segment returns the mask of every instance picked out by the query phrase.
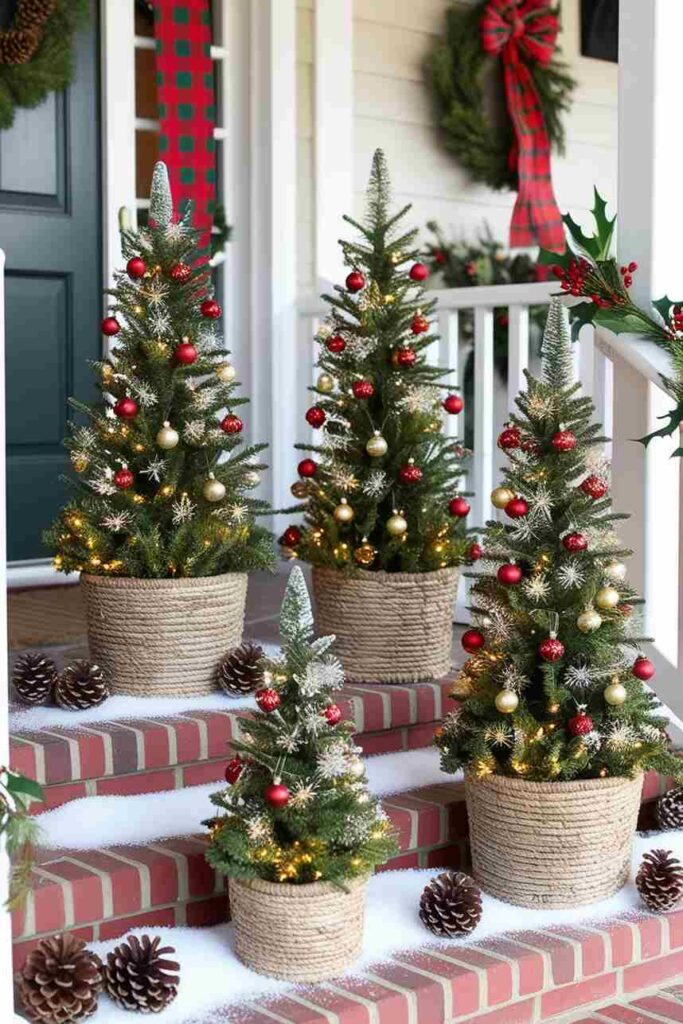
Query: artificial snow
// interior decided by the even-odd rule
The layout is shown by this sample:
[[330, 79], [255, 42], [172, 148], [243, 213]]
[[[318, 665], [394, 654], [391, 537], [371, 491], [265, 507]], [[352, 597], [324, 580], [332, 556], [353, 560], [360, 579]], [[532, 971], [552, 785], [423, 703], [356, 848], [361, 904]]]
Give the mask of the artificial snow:
[[[165, 792], [120, 796], [95, 796], [75, 800], [40, 815], [41, 846], [56, 849], [93, 849], [117, 845], [140, 845], [156, 840], [203, 832], [201, 822], [215, 814], [215, 809], [209, 800], [210, 794], [218, 789], [220, 784], [214, 783]], [[440, 771], [438, 751], [433, 747], [366, 758], [366, 765], [370, 791], [376, 795], [381, 796], [453, 780]], [[83, 829], [83, 821], [88, 821], [87, 834]]]

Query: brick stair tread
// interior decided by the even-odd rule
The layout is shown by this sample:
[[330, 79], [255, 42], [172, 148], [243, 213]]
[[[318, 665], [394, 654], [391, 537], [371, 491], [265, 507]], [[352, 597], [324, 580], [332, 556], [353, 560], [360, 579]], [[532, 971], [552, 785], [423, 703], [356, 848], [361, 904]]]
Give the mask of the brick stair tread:
[[578, 1013], [556, 1020], [555, 1024], [681, 1024], [683, 1020], [683, 974], [671, 984], [635, 996], [617, 999]]

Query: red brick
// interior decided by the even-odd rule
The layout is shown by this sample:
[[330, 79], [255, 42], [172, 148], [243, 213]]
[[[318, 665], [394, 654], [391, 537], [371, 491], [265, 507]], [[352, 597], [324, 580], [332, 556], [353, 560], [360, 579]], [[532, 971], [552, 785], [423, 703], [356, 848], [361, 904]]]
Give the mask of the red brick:
[[561, 986], [545, 993], [541, 997], [541, 1019], [546, 1016], [551, 1017], [588, 1003], [613, 996], [616, 992], [617, 972], [611, 972], [590, 979], [573, 984]]
[[669, 948], [673, 950], [683, 946], [683, 910], [677, 910], [667, 914], [667, 919], [669, 934]]
[[218, 761], [209, 761], [185, 766], [182, 770], [182, 774], [183, 788], [215, 782], [222, 782], [224, 779], [226, 763], [226, 758]]
[[[50, 937], [48, 936], [37, 936], [23, 943], [15, 943], [13, 946], [13, 966], [14, 970], [18, 970], [22, 967], [29, 952], [36, 948], [43, 937]], [[90, 926], [68, 930], [70, 934], [87, 942], [95, 941], [94, 927]]]
[[659, 995], [652, 995], [634, 999], [632, 1003], [633, 1006], [664, 1018], [678, 1024], [683, 1023], [683, 1004], [673, 999], [666, 999]]
[[[388, 981], [412, 992], [417, 1002], [417, 1019], [427, 1021], [441, 1021], [444, 1015], [444, 1001], [443, 990], [440, 984], [430, 980], [402, 965], [394, 962], [374, 966], [371, 972], [375, 977]], [[451, 982], [454, 1005], [461, 1006], [470, 1012], [478, 1007], [478, 980], [474, 972], [463, 970]]]
[[334, 987], [339, 988], [358, 995], [375, 1003], [379, 1019], [378, 1024], [410, 1024], [409, 1006], [406, 997], [369, 979], [361, 977], [346, 977], [335, 980]]
[[[165, 727], [149, 722], [142, 723], [143, 729], [145, 769], [162, 768], [167, 767], [177, 759], [171, 757], [168, 732]], [[188, 723], [181, 723], [174, 719], [167, 723], [175, 731], [178, 753], [178, 760], [191, 760], [199, 755], [199, 739], [196, 725]], [[138, 723], [129, 723], [137, 727]]]
[[467, 946], [459, 948], [455, 944], [439, 950], [440, 954], [463, 965], [485, 970], [489, 1007], [512, 1000], [513, 995], [513, 976], [512, 965], [495, 958], [475, 946]]
[[600, 973], [608, 966], [605, 961], [606, 949], [606, 943], [602, 936], [590, 932], [579, 927], [571, 927], [561, 926], [547, 929], [550, 933], [565, 937], [581, 945], [581, 965], [577, 964], [577, 971], [581, 969], [581, 976], [588, 977]]
[[575, 952], [571, 944], [557, 934], [531, 931], [521, 931], [515, 933], [515, 937], [519, 942], [549, 954], [552, 971], [552, 980], [557, 986], [577, 980], [578, 976], [577, 965], [575, 961]]
[[503, 936], [492, 937], [483, 941], [479, 946], [483, 949], [488, 949], [515, 962], [519, 975], [519, 996], [531, 995], [544, 989], [544, 961], [542, 955], [518, 945], [514, 940], [514, 936], [509, 937]]
[[43, 802], [31, 804], [31, 814], [40, 814], [48, 810], [61, 806], [70, 801], [82, 798], [88, 795], [85, 782], [78, 782], [76, 783], [67, 783], [43, 787], [44, 798]]
[[28, 743], [23, 741], [19, 738], [10, 738], [10, 753], [9, 766], [15, 771], [35, 779], [37, 774], [35, 752], [33, 747]]
[[623, 992], [631, 992], [642, 990], [653, 986], [658, 983], [672, 978], [683, 973], [683, 951], [679, 951], [672, 954], [654, 960], [624, 968], [623, 973]]
[[109, 920], [100, 924], [98, 938], [103, 941], [123, 937], [133, 929], [143, 927], [172, 927], [176, 924], [175, 907], [169, 907], [152, 910], [148, 910], [142, 913], [129, 917]]
[[599, 1012], [603, 1022], [607, 1020], [616, 1022], [614, 1024], [661, 1024], [661, 1020], [656, 1020], [649, 1015], [645, 1016], [641, 1011], [632, 1009], [632, 1007], [620, 1004], [612, 1004], [606, 1007], [600, 1007]]
[[209, 899], [197, 900], [188, 903], [186, 907], [186, 922], [188, 927], [201, 927], [212, 926], [229, 920], [227, 893]]
[[634, 937], [630, 926], [625, 923], [614, 922], [607, 925], [598, 926], [608, 935], [608, 940], [611, 944], [611, 962], [613, 968], [629, 965], [633, 959], [633, 947]]
[[427, 747], [432, 745], [434, 738], [434, 732], [438, 722], [427, 722], [423, 724], [418, 724], [410, 728], [407, 733], [407, 745], [408, 749], [414, 749]]
[[662, 931], [665, 926], [661, 918], [654, 916], [647, 916], [639, 919], [636, 924], [640, 934], [641, 956], [643, 960], [659, 956], [662, 951]]
[[[315, 1011], [308, 1008], [288, 997], [283, 997], [269, 1005], [277, 1006], [277, 1015], [282, 1019], [293, 1024], [329, 1024], [329, 1018]], [[263, 1003], [264, 1007], [270, 1004]], [[308, 998], [308, 992], [305, 997]]]
[[404, 730], [392, 729], [368, 734], [363, 734], [356, 737], [358, 744], [361, 748], [365, 756], [371, 756], [399, 751], [405, 749], [403, 738]]
[[95, 784], [97, 795], [131, 795], [166, 791], [175, 789], [175, 773], [170, 769], [155, 771], [151, 771], [100, 779]]
[[[193, 715], [193, 718], [204, 722], [206, 728], [208, 740], [208, 758], [229, 758], [229, 744], [236, 732], [236, 724], [240, 718], [251, 717], [252, 711], [229, 711], [224, 712], [199, 712]], [[190, 760], [190, 757], [183, 757], [183, 760]]]
[[524, 1001], [517, 1001], [513, 1004], [493, 1011], [464, 1018], [459, 1015], [453, 1019], [460, 1024], [531, 1024], [535, 1019], [534, 1012], [535, 1002], [532, 998]]
[[71, 738], [76, 738], [78, 742], [81, 771], [81, 776], [85, 779], [103, 776], [106, 772], [105, 741], [103, 736], [93, 733], [87, 733], [87, 724], [82, 732], [75, 737], [67, 728], [59, 731]]

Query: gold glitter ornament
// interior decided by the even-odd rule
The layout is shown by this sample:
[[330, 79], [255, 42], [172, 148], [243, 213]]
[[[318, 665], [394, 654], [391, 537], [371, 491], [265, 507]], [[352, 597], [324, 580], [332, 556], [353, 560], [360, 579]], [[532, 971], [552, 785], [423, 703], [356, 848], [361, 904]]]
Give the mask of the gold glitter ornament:
[[361, 545], [354, 550], [354, 559], [360, 566], [367, 567], [372, 565], [377, 555], [377, 551], [374, 546], [367, 541], [367, 538], [363, 538]]
[[507, 504], [516, 496], [509, 488], [502, 486], [497, 486], [491, 493], [491, 502], [493, 506], [499, 509], [504, 509]]
[[353, 508], [348, 503], [347, 498], [342, 498], [339, 505], [336, 506], [334, 510], [333, 515], [336, 521], [343, 524], [349, 523], [353, 520], [355, 513]]
[[614, 587], [608, 585], [601, 588], [597, 593], [595, 599], [595, 603], [600, 609], [607, 610], [614, 609], [618, 604], [620, 599], [620, 595]]
[[519, 702], [518, 696], [511, 690], [503, 689], [496, 694], [495, 701], [495, 705], [498, 711], [505, 714], [511, 714], [517, 709]]
[[386, 528], [390, 535], [394, 537], [399, 537], [405, 534], [408, 528], [407, 520], [398, 512], [395, 509], [393, 513], [386, 523]]

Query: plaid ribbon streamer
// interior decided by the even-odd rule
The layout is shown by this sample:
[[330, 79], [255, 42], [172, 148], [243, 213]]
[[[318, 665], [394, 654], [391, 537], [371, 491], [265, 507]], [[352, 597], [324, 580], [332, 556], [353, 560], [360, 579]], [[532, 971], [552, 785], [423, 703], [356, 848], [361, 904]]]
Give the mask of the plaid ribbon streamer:
[[191, 200], [193, 207], [193, 225], [200, 233], [200, 247], [204, 258], [208, 257], [211, 230], [215, 209], [215, 187], [216, 181], [214, 128], [215, 116], [214, 73], [210, 54], [211, 38], [211, 20], [209, 0], [154, 0], [157, 86], [161, 131], [159, 143], [159, 156], [167, 165], [174, 202], [182, 208]]
[[545, 249], [561, 252], [566, 247], [561, 215], [553, 192], [550, 167], [550, 144], [537, 91], [528, 65], [532, 62], [547, 64], [552, 60], [559, 27], [557, 19], [544, 0], [490, 0], [483, 13], [480, 27], [483, 48], [486, 53], [502, 58], [505, 93], [509, 114], [513, 124], [516, 142], [509, 155], [510, 166], [518, 172], [518, 193], [510, 228], [510, 246], [528, 246], [537, 243]]

